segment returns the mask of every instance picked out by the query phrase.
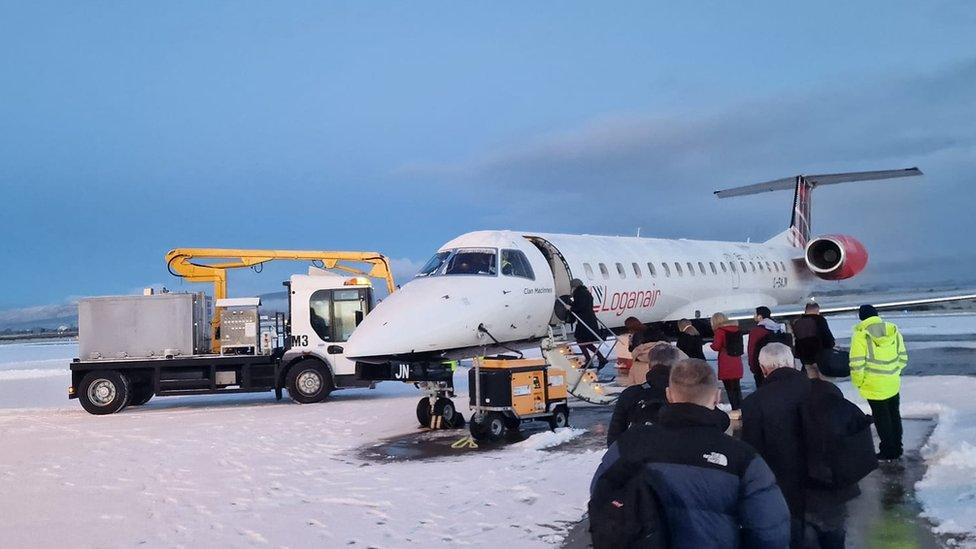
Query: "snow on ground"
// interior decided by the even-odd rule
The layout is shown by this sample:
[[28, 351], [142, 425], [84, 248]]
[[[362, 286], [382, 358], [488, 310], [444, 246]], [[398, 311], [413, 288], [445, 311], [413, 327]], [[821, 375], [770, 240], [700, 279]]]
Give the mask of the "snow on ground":
[[[272, 394], [160, 398], [117, 415], [94, 418], [66, 398], [69, 360], [78, 352], [75, 344], [26, 343], [0, 346], [0, 534], [6, 546], [73, 546], [92, 547], [209, 545], [214, 546], [355, 546], [396, 547], [416, 543], [434, 547], [505, 545], [514, 548], [554, 545], [584, 512], [590, 478], [603, 454], [598, 451], [563, 451], [557, 446], [583, 434], [582, 428], [539, 433], [501, 450], [484, 452], [458, 450], [456, 456], [414, 461], [373, 462], [362, 459], [358, 450], [383, 438], [416, 432], [413, 409], [419, 394], [410, 386], [386, 383], [378, 389], [337, 392], [331, 402], [306, 406], [274, 401]], [[939, 533], [976, 532], [976, 376], [904, 377], [901, 409], [906, 417], [937, 417], [937, 427], [922, 453], [929, 469], [917, 486], [917, 496]], [[893, 319], [910, 334], [974, 333], [973, 320], [945, 314]], [[848, 382], [839, 384], [852, 400], [866, 406]], [[833, 323], [838, 336], [850, 329], [843, 319]]]
[[[916, 484], [916, 495], [924, 509], [924, 516], [937, 525], [934, 531], [944, 534], [976, 534], [976, 377], [956, 376], [931, 376], [927, 377], [904, 377], [901, 394], [901, 411], [903, 417], [923, 417], [937, 419], [936, 428], [921, 451], [927, 467], [924, 478]], [[857, 390], [848, 382], [839, 384], [849, 399], [860, 404], [869, 413], [866, 402], [857, 395]]]
[[[275, 401], [270, 393], [227, 397], [168, 397], [112, 416], [92, 417], [66, 398], [67, 373], [55, 377], [27, 380], [0, 379], [0, 532], [4, 546], [76, 547], [183, 546], [324, 546], [401, 547], [416, 543], [431, 547], [502, 545], [514, 548], [556, 544], [584, 511], [590, 477], [603, 454], [599, 452], [568, 453], [550, 449], [582, 434], [581, 428], [539, 433], [502, 450], [481, 452], [458, 450], [457, 456], [434, 460], [376, 463], [359, 459], [357, 449], [385, 437], [417, 432], [414, 408], [419, 394], [411, 386], [388, 383], [375, 390], [339, 391], [331, 402], [307, 406]], [[61, 360], [59, 365], [37, 369], [63, 371], [75, 348], [64, 344], [57, 351], [30, 344], [0, 350], [18, 366], [0, 365], [0, 372], [24, 371], [25, 355], [39, 349], [43, 360]], [[9, 391], [31, 394], [31, 398], [10, 398]]]

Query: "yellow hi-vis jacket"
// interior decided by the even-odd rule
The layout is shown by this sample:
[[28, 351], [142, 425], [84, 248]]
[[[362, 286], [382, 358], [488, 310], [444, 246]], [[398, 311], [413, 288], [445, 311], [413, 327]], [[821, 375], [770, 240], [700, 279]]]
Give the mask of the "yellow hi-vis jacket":
[[859, 391], [862, 397], [868, 400], [885, 400], [899, 393], [900, 387], [900, 373], [907, 366], [908, 357], [903, 338], [896, 325], [873, 316], [854, 326], [850, 351], [850, 366], [852, 383]]

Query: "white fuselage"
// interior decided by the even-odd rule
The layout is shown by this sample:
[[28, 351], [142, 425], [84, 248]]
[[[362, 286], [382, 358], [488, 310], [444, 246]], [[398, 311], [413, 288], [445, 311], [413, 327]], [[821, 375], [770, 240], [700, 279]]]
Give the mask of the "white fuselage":
[[[592, 291], [596, 316], [610, 328], [619, 328], [631, 315], [646, 323], [684, 318], [709, 317], [711, 313], [798, 302], [806, 297], [812, 276], [803, 262], [803, 250], [776, 239], [767, 243], [748, 243], [556, 234], [506, 231], [477, 231], [460, 236], [442, 246], [435, 257], [444, 261], [427, 275], [419, 275], [378, 305], [354, 332], [346, 348], [347, 356], [363, 360], [418, 356], [474, 356], [494, 342], [478, 328], [482, 326], [501, 343], [537, 340], [547, 334], [550, 325], [558, 323], [552, 314], [557, 297], [570, 294], [569, 281], [577, 277]], [[458, 268], [458, 258], [473, 257], [478, 267]], [[518, 251], [531, 267], [531, 273], [520, 264]]]

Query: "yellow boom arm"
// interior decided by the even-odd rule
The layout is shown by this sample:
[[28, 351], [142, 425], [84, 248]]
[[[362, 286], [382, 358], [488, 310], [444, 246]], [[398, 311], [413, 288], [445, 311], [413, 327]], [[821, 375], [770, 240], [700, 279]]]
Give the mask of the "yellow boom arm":
[[[222, 299], [227, 297], [227, 270], [248, 267], [252, 267], [276, 260], [311, 261], [320, 261], [325, 269], [341, 270], [356, 276], [364, 276], [386, 280], [387, 289], [391, 294], [396, 288], [388, 258], [376, 252], [267, 250], [196, 248], [177, 248], [168, 252], [165, 257], [166, 263], [171, 274], [181, 277], [191, 282], [210, 282], [214, 284], [214, 299]], [[367, 271], [347, 264], [349, 262], [370, 264], [371, 268]], [[200, 263], [193, 260], [214, 260], [229, 259], [233, 261], [208, 263]], [[219, 311], [213, 318], [215, 330], [219, 322]], [[214, 336], [214, 350], [220, 344]]]

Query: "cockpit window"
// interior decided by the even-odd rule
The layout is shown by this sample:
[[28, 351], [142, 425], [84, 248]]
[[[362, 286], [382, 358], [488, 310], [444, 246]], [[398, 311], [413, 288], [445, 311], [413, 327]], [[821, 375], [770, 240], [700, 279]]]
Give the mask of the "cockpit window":
[[452, 255], [448, 260], [444, 275], [472, 275], [493, 276], [497, 274], [497, 257], [496, 250], [491, 248], [461, 248], [454, 251]]
[[416, 276], [419, 277], [424, 277], [439, 274], [442, 267], [451, 253], [450, 251], [442, 251], [434, 255], [421, 269]]
[[470, 275], [493, 276], [497, 275], [497, 250], [493, 248], [460, 248], [457, 249], [439, 252], [429, 260], [425, 266], [419, 271], [416, 277], [423, 277], [447, 275]]
[[518, 250], [503, 249], [501, 253], [502, 274], [506, 276], [512, 276], [525, 278], [534, 280], [534, 274], [530, 264], [524, 253]]

